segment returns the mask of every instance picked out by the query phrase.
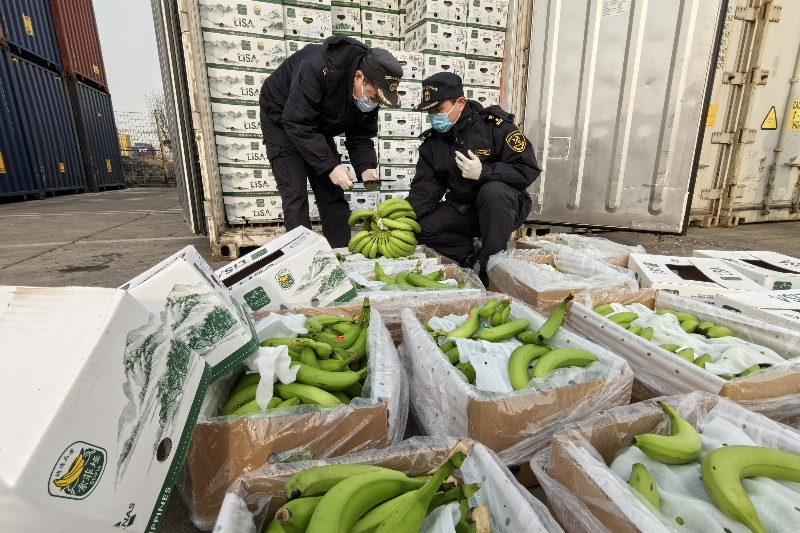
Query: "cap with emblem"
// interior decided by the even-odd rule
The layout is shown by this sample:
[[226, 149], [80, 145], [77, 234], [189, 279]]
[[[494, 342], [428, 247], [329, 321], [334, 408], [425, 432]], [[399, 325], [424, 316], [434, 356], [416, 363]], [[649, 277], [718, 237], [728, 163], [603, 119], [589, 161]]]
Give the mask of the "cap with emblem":
[[442, 101], [465, 96], [462, 83], [462, 79], [457, 75], [449, 72], [441, 72], [422, 80], [422, 101], [414, 107], [414, 110], [421, 111], [426, 111], [435, 107]]
[[401, 64], [389, 51], [379, 48], [370, 48], [358, 68], [374, 84], [379, 104], [394, 108], [400, 107], [400, 98], [397, 91], [403, 72]]

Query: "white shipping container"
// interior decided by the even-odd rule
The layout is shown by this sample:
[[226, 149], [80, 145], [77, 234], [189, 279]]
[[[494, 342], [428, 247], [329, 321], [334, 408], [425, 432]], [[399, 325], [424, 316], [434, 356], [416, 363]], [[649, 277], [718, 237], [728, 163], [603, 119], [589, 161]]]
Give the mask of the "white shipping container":
[[476, 87], [464, 86], [465, 95], [467, 99], [476, 101], [484, 107], [487, 107], [491, 105], [501, 105], [501, 93], [499, 89], [495, 89], [482, 87]]
[[467, 59], [466, 63], [467, 65], [466, 71], [462, 77], [465, 84], [482, 86], [495, 87], [499, 88], [502, 80], [503, 64], [501, 61], [497, 61], [473, 59]]
[[220, 166], [220, 180], [223, 194], [230, 193], [277, 193], [278, 189], [272, 169], [268, 167], [260, 168], [250, 168], [227, 166]]
[[491, 27], [498, 29], [506, 29], [509, 7], [509, 0], [470, 0], [468, 10], [468, 19], [467, 21], [469, 25], [477, 25]]
[[241, 35], [232, 35], [211, 30], [203, 30], [203, 36], [207, 67], [239, 68], [251, 71], [272, 71], [282, 64], [286, 57], [286, 50], [283, 38], [267, 37], [252, 37]]
[[459, 23], [466, 24], [468, 11], [467, 0], [409, 0], [406, 5], [406, 10], [407, 24], [412, 27], [427, 19], [432, 19], [442, 21], [446, 21], [453, 24]]
[[379, 135], [382, 137], [418, 137], [422, 131], [422, 114], [414, 111], [400, 111], [388, 109], [382, 109], [379, 114]]
[[424, 59], [423, 54], [417, 52], [403, 51], [399, 51], [392, 54], [400, 63], [403, 69], [403, 74], [402, 79], [408, 80], [419, 81], [423, 80], [423, 63]]
[[240, 193], [234, 196], [232, 195], [224, 195], [223, 198], [226, 215], [229, 223], [233, 224], [264, 223], [274, 222], [283, 220], [282, 202], [280, 196], [276, 195], [257, 195]]
[[212, 99], [227, 101], [231, 103], [240, 102], [258, 102], [262, 85], [269, 75], [265, 72], [257, 72], [241, 70], [233, 70], [214, 68], [208, 68], [209, 91]]
[[331, 11], [299, 6], [295, 6], [283, 5], [284, 23], [284, 35], [288, 38], [295, 38], [300, 37], [316, 39], [324, 39], [330, 36], [332, 31]]
[[331, 6], [332, 30], [334, 34], [360, 34], [362, 30], [361, 23], [361, 11], [359, 7]]
[[499, 31], [481, 28], [474, 28], [469, 28], [469, 33], [467, 45], [467, 54], [472, 55], [502, 59], [504, 54], [505, 40], [506, 35], [504, 31]]
[[382, 165], [390, 164], [395, 165], [415, 165], [418, 157], [418, 150], [420, 143], [419, 139], [390, 139], [388, 140], [380, 140], [379, 160]]
[[392, 52], [404, 50], [404, 41], [402, 37], [372, 36], [366, 35], [362, 33], [362, 42], [370, 48], [382, 48]]
[[427, 53], [432, 51], [465, 53], [467, 48], [467, 26], [433, 21], [426, 21], [408, 30], [405, 36], [405, 50]]
[[379, 37], [388, 37], [401, 38], [400, 27], [400, 12], [374, 11], [361, 8], [361, 30], [363, 35]]
[[284, 34], [284, 22], [281, 1], [227, 0], [199, 0], [200, 27], [247, 34], [279, 37]]
[[257, 104], [253, 105], [237, 105], [226, 103], [211, 102], [212, 116], [215, 132], [224, 134], [228, 136], [262, 138], [259, 116], [259, 108]]
[[423, 78], [429, 77], [436, 73], [444, 71], [456, 74], [464, 79], [466, 75], [466, 58], [462, 56], [430, 53], [424, 53], [424, 69]]
[[401, 109], [411, 109], [420, 102], [422, 93], [422, 86], [421, 82], [402, 80], [398, 87], [398, 94], [401, 100]]
[[266, 150], [260, 139], [237, 137], [217, 136], [216, 139], [218, 161], [220, 165], [244, 165], [256, 167], [269, 166], [269, 161], [267, 157]]

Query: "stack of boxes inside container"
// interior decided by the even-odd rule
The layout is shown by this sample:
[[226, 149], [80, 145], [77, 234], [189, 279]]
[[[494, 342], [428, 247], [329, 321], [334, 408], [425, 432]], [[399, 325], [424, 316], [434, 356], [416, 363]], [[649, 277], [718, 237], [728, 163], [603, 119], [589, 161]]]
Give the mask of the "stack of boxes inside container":
[[0, 0], [0, 178], [0, 196], [42, 197], [46, 194], [61, 191], [80, 192], [124, 185], [121, 159], [111, 103], [108, 91], [91, 0]]
[[[203, 34], [222, 191], [228, 220], [232, 224], [275, 223], [283, 220], [281, 199], [261, 141], [258, 101], [262, 82], [290, 55], [310, 43], [318, 43], [331, 35], [352, 36], [373, 47], [391, 50], [403, 65], [404, 74], [398, 91], [403, 102], [400, 110], [382, 108], [379, 115], [379, 136], [376, 140], [380, 178], [397, 181], [381, 184], [381, 190], [367, 191], [359, 187], [345, 194], [353, 210], [371, 208], [389, 197], [406, 196], [415, 169], [420, 134], [429, 127], [426, 115], [410, 110], [422, 97], [422, 78], [443, 70], [454, 72], [464, 79], [467, 97], [486, 105], [499, 103], [508, 0], [463, 0], [410, 0], [402, 6], [398, 0], [284, 0], [283, 4], [260, 0], [200, 0], [200, 17]], [[336, 141], [344, 165], [350, 165], [343, 137]], [[319, 213], [309, 186], [311, 220], [318, 220]]]

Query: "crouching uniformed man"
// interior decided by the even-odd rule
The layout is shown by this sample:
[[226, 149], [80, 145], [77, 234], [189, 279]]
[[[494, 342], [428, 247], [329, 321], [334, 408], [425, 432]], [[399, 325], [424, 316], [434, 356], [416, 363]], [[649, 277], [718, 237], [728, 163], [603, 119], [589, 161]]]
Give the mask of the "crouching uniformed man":
[[[416, 109], [430, 115], [433, 127], [422, 134], [418, 161], [408, 200], [417, 214], [422, 230], [419, 241], [468, 268], [472, 268], [478, 260], [481, 280], [488, 287], [487, 264], [490, 256], [505, 250], [511, 233], [524, 222], [531, 209], [531, 199], [526, 190], [541, 173], [529, 141], [513, 122], [513, 117], [497, 106], [483, 108], [479, 103], [465, 100], [461, 77], [443, 71], [423, 80], [423, 97]], [[473, 246], [474, 237], [481, 237], [482, 247], [476, 252]]]
[[[397, 90], [403, 70], [397, 59], [386, 50], [368, 47], [355, 39], [334, 35], [320, 44], [312, 44], [293, 54], [265, 81], [260, 93], [261, 125], [267, 153], [282, 200], [286, 232], [302, 225], [311, 229], [307, 188], [307, 177], [314, 194], [319, 210], [325, 237], [333, 247], [346, 247], [350, 238], [349, 207], [343, 191], [351, 189], [356, 178], [365, 182], [377, 180], [377, 157], [373, 141], [378, 131], [378, 109], [380, 105], [395, 108], [401, 105]], [[342, 135], [357, 176], [352, 176], [342, 164], [333, 136]]]

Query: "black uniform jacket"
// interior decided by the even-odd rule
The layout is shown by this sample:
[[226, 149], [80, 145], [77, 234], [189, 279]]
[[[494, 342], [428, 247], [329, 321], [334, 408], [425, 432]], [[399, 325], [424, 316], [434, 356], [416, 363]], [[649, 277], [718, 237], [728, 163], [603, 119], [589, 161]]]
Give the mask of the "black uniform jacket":
[[[537, 163], [531, 144], [513, 122], [513, 117], [498, 106], [491, 106], [485, 109], [477, 102], [469, 100], [458, 121], [449, 132], [443, 134], [431, 129], [423, 133], [415, 175], [408, 198], [418, 217], [425, 216], [434, 210], [446, 192], [446, 201], [461, 205], [474, 205], [480, 186], [491, 181], [501, 181], [527, 195], [526, 190], [540, 174], [541, 170]], [[455, 153], [458, 149], [466, 156], [469, 149], [484, 163], [482, 173], [478, 181], [465, 179], [455, 161]]]
[[331, 137], [342, 134], [346, 136], [345, 145], [358, 176], [365, 170], [378, 167], [373, 139], [378, 133], [378, 108], [366, 114], [357, 109], [353, 96], [353, 82], [355, 71], [368, 49], [358, 41], [344, 36], [335, 36], [327, 39], [321, 44], [310, 44], [292, 55], [265, 81], [260, 94], [261, 124], [265, 142], [297, 150], [319, 175], [326, 175], [341, 162]]

